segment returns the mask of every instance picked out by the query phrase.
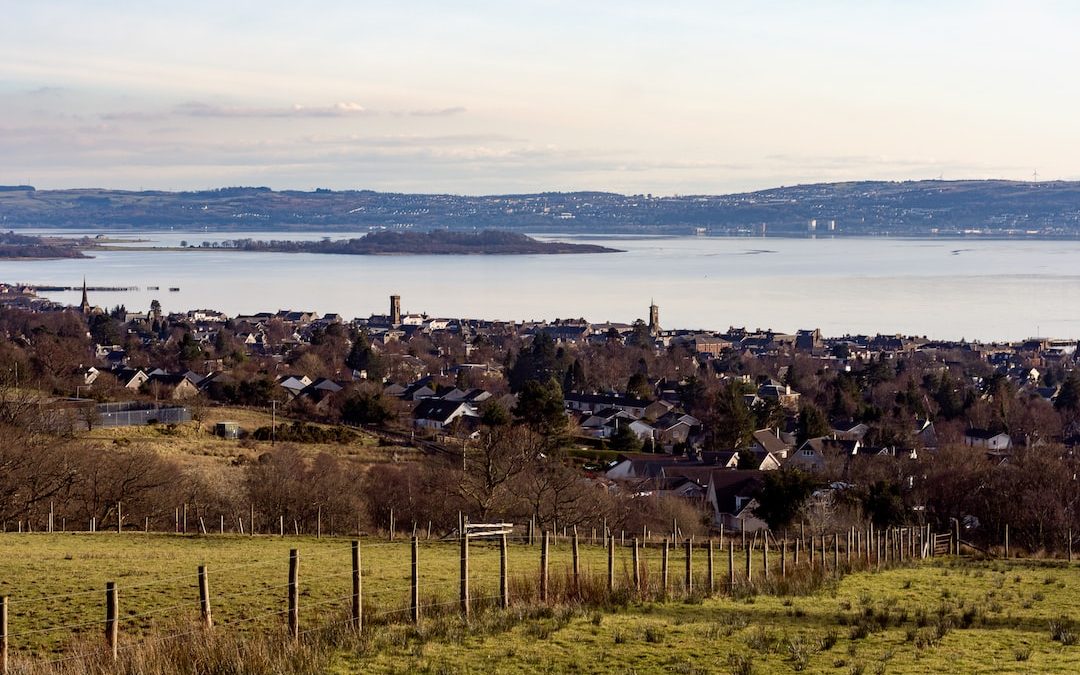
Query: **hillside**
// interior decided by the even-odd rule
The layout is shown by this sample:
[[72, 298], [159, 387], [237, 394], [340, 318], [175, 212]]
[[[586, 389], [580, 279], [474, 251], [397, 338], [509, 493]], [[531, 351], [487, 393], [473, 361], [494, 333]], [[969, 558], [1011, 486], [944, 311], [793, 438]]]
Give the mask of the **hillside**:
[[976, 230], [992, 234], [1025, 234], [1041, 236], [1074, 236], [1080, 233], [1080, 182], [951, 181], [863, 182], [788, 186], [740, 194], [657, 197], [596, 192], [549, 193], [485, 196], [383, 193], [366, 190], [273, 191], [268, 188], [242, 187], [193, 192], [125, 191], [96, 189], [37, 190], [30, 186], [0, 187], [0, 227], [46, 227], [143, 229], [164, 227], [209, 228], [230, 231], [289, 229], [352, 230], [372, 228], [552, 230], [562, 232], [627, 232], [686, 233], [702, 228], [711, 233], [780, 233], [804, 233], [810, 219], [818, 219], [818, 232], [828, 231], [828, 221], [836, 221], [836, 234], [945, 234]]

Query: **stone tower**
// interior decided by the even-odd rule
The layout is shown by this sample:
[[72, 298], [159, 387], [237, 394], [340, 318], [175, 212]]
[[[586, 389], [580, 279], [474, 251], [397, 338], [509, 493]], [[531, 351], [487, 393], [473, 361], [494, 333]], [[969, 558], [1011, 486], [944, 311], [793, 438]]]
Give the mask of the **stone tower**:
[[655, 302], [651, 302], [649, 309], [649, 331], [654, 337], [660, 333], [659, 314], [659, 309]]
[[400, 295], [390, 295], [390, 320], [391, 324], [396, 326], [401, 324], [401, 310]]

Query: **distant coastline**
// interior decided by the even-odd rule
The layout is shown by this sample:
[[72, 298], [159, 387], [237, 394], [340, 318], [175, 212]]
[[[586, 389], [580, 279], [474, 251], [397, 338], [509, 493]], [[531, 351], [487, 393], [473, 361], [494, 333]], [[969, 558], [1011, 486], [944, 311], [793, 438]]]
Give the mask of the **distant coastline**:
[[314, 241], [237, 239], [208, 245], [190, 246], [189, 250], [229, 250], [259, 252], [359, 255], [530, 255], [615, 253], [618, 249], [592, 244], [540, 241], [524, 234], [492, 230], [475, 233], [452, 232], [439, 230], [430, 232], [374, 232], [360, 238]]

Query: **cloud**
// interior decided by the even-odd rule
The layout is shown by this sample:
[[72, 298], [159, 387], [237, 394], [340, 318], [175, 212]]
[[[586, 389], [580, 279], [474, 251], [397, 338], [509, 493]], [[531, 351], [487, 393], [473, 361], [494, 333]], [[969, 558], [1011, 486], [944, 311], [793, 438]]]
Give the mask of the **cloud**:
[[372, 114], [364, 106], [354, 102], [341, 102], [327, 106], [307, 106], [296, 104], [290, 107], [240, 107], [215, 105], [198, 102], [186, 102], [173, 107], [173, 113], [181, 116], [216, 118], [319, 118], [357, 116]]
[[445, 117], [457, 115], [466, 112], [466, 108], [462, 106], [449, 107], [434, 109], [423, 109], [411, 110], [406, 113], [410, 116], [423, 117]]

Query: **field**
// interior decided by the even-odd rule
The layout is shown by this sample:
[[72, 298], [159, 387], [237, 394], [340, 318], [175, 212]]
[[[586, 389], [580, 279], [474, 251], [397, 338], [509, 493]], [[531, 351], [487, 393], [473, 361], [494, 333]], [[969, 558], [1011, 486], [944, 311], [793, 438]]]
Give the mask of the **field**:
[[[829, 573], [804, 584], [781, 584], [774, 551], [771, 583], [707, 598], [704, 553], [695, 553], [695, 594], [681, 594], [684, 555], [671, 550], [669, 602], [661, 602], [659, 548], [655, 543], [643, 553], [645, 600], [631, 597], [630, 547], [615, 547], [616, 595], [606, 598], [606, 550], [582, 540], [583, 601], [569, 594], [571, 545], [561, 537], [551, 551], [552, 607], [537, 604], [538, 547], [512, 542], [508, 555], [512, 609], [508, 614], [496, 609], [499, 548], [489, 541], [471, 543], [470, 580], [475, 616], [467, 623], [458, 618], [458, 543], [420, 540], [421, 626], [409, 626], [410, 547], [408, 541], [367, 538], [361, 541], [366, 639], [332, 644], [319, 659], [319, 672], [366, 672], [499, 673], [576, 672], [773, 673], [1080, 672], [1080, 646], [1072, 619], [1080, 619], [1080, 566], [1051, 561], [985, 561], [944, 558], [872, 572], [856, 572], [834, 580]], [[306, 635], [346, 621], [351, 575], [348, 539], [120, 534], [8, 534], [0, 536], [0, 593], [10, 597], [10, 644], [15, 664], [80, 658], [83, 653], [100, 652], [105, 581], [119, 585], [121, 650], [137, 648], [141, 640], [189, 636], [198, 625], [197, 565], [207, 565], [215, 632], [256, 640], [283, 633], [289, 549], [300, 550], [300, 629]], [[727, 555], [716, 555], [715, 580], [721, 589], [728, 576]], [[745, 560], [737, 552], [736, 573], [741, 580]], [[756, 578], [760, 581], [760, 558], [755, 555]]]
[[[877, 574], [857, 573], [806, 597], [759, 595], [738, 599], [718, 598], [692, 603], [647, 603], [609, 612], [554, 612], [551, 617], [522, 623], [505, 633], [481, 635], [449, 631], [449, 638], [406, 641], [389, 639], [365, 656], [338, 656], [336, 672], [525, 673], [547, 672], [698, 673], [979, 673], [1074, 673], [1080, 671], [1080, 648], [1067, 617], [1080, 618], [1080, 570], [1062, 565], [1015, 562], [979, 563], [961, 561], [887, 570]], [[1058, 640], [1052, 639], [1052, 628], [1058, 629]]]

